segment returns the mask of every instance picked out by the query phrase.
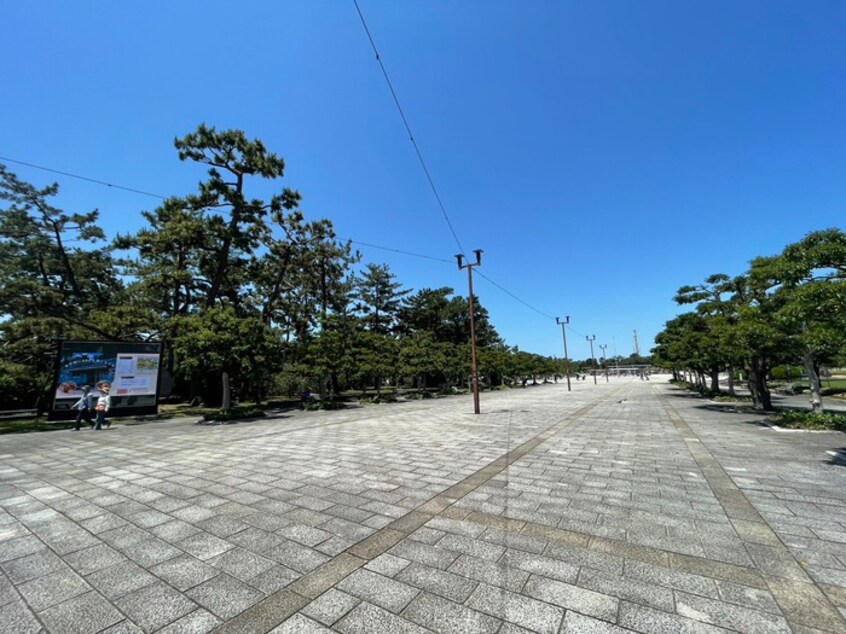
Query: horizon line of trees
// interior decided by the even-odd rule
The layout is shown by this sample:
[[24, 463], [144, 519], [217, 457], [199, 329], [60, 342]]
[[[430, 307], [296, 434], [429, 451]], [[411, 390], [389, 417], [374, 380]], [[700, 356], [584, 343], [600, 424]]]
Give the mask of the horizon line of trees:
[[686, 371], [701, 389], [719, 392], [719, 373], [728, 373], [728, 391], [734, 395], [735, 376], [742, 371], [756, 409], [771, 410], [772, 402], [767, 379], [774, 367], [785, 364], [802, 365], [808, 378], [813, 411], [823, 411], [820, 380], [821, 366], [842, 362], [846, 348], [846, 234], [839, 229], [832, 228], [810, 233], [775, 256], [754, 258], [745, 274], [733, 277], [723, 274], [712, 274], [701, 283], [680, 288], [674, 298], [677, 304], [695, 307], [666, 323], [665, 328], [656, 338], [657, 346], [652, 350], [656, 363], [672, 370], [677, 379]]
[[[51, 393], [56, 340], [161, 341], [164, 345], [163, 367], [174, 378], [174, 390], [179, 396], [229, 408], [233, 389], [244, 399], [258, 400], [283, 392], [293, 396], [310, 387], [332, 399], [345, 389], [405, 385], [419, 387], [466, 385], [470, 376], [469, 303], [451, 288], [404, 289], [385, 264], [359, 266], [362, 256], [337, 238], [330, 220], [307, 221], [299, 207], [301, 194], [287, 187], [267, 200], [250, 197], [250, 184], [257, 179], [277, 180], [284, 176], [285, 161], [239, 130], [220, 131], [202, 124], [194, 132], [174, 141], [180, 160], [206, 165], [208, 175], [193, 195], [169, 198], [154, 210], [141, 212], [148, 225], [137, 232], [108, 237], [98, 224], [99, 212], [67, 213], [50, 203], [60, 190], [57, 184], [38, 189], [0, 165], [0, 220], [0, 408], [47, 407]], [[525, 352], [505, 344], [490, 322], [488, 312], [476, 298], [475, 312], [480, 378], [489, 386], [565, 374], [564, 360]], [[571, 372], [582, 371], [590, 364], [570, 362]]]

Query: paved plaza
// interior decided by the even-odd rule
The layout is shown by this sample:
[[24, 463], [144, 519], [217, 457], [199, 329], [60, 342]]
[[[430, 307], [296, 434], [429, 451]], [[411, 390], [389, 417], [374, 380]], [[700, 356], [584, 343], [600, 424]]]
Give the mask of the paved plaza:
[[843, 433], [783, 433], [763, 425], [764, 418], [690, 396], [662, 382], [622, 378], [608, 383], [576, 382], [569, 393], [565, 383], [482, 394], [482, 414], [474, 417], [469, 396], [322, 412], [289, 412], [261, 422], [209, 426], [180, 421], [113, 427], [102, 432], [57, 432], [0, 436], [0, 632], [19, 634], [244, 633], [586, 633], [846, 632], [846, 464], [835, 456], [846, 444]]

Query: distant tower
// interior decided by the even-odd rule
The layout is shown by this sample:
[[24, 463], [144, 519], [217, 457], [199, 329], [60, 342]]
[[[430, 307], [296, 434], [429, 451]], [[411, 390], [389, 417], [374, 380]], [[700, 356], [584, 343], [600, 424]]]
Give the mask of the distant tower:
[[636, 356], [640, 356], [640, 352], [639, 347], [637, 334], [636, 330], [633, 331], [634, 353]]

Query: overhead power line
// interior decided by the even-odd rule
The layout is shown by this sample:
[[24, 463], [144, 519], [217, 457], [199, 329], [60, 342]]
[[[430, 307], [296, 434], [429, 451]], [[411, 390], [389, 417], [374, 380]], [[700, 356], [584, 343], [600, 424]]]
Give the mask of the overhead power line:
[[[22, 165], [45, 171], [112, 188], [165, 200], [167, 197], [153, 193], [112, 183], [106, 181], [22, 161], [6, 157], [0, 156], [0, 161], [4, 161]], [[448, 264], [455, 264], [453, 260], [393, 248], [348, 238], [338, 237], [338, 240], [346, 241], [363, 246]], [[498, 289], [536, 313], [554, 321], [553, 317], [533, 306], [479, 271], [476, 273]], [[568, 326], [575, 334], [583, 336]]]
[[73, 178], [106, 186], [111, 188], [118, 189], [135, 193], [164, 200], [166, 200], [166, 197], [156, 194], [103, 181], [42, 166], [10, 158], [0, 156], [0, 160], [22, 165], [52, 173], [58, 174]]
[[377, 48], [357, 0], [353, 0], [360, 19], [393, 99], [417, 156], [434, 196], [460, 252], [464, 255], [464, 249], [458, 237], [423, 157], [397, 95]]
[[351, 239], [352, 238], [346, 238], [338, 237], [339, 240], [346, 241], [364, 246], [411, 256], [445, 263], [453, 265], [455, 260], [450, 260], [433, 256], [411, 252], [389, 247], [386, 247], [374, 244]]
[[475, 271], [478, 275], [486, 280], [494, 286], [533, 311], [554, 322], [555, 318], [530, 304], [506, 289], [479, 271]]

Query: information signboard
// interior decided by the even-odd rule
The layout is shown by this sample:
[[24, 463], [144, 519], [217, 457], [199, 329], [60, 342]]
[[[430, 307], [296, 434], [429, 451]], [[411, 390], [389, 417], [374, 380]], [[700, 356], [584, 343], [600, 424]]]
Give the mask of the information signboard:
[[49, 416], [49, 420], [61, 420], [75, 417], [72, 407], [82, 395], [84, 385], [90, 388], [95, 400], [102, 394], [104, 386], [110, 389], [111, 401], [109, 416], [156, 414], [161, 366], [161, 343], [62, 341], [59, 350], [53, 403]]

